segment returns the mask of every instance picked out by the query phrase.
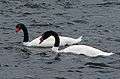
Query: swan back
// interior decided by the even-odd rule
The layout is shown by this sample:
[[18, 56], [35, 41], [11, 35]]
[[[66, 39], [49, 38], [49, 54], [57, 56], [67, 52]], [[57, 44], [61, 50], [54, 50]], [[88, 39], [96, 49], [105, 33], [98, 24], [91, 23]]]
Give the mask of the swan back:
[[83, 45], [72, 45], [74, 46], [70, 46], [60, 51], [61, 52], [67, 52], [65, 53], [70, 52], [76, 54], [83, 54], [87, 56], [94, 57], [101, 55], [106, 56], [112, 55], [114, 53], [110, 53], [104, 52], [100, 50], [89, 46]]

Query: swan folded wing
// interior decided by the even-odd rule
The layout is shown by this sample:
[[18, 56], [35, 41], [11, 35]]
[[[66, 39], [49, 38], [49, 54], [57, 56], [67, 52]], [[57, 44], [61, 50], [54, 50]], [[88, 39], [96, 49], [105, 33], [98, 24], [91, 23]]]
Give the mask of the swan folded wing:
[[59, 36], [60, 40], [60, 46], [70, 45], [78, 43], [82, 40], [82, 36], [76, 39], [69, 37], [67, 37]]
[[93, 57], [100, 56], [100, 55], [107, 56], [112, 55], [112, 53], [107, 53], [95, 48], [89, 46], [83, 45], [74, 45], [69, 47], [68, 47], [62, 50], [59, 51], [62, 52], [67, 52], [65, 53], [70, 52], [76, 54], [83, 54], [87, 56]]
[[28, 46], [40, 46], [39, 42], [40, 42], [39, 38], [40, 40], [40, 37], [37, 37], [37, 38], [33, 40], [30, 42], [28, 42], [30, 43], [26, 45]]

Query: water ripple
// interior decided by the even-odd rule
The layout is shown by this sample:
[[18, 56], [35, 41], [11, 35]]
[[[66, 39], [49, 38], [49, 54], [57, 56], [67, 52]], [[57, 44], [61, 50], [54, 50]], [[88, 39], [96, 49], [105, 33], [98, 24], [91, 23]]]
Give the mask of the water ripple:
[[62, 77], [55, 77], [55, 79], [66, 79], [68, 78]]
[[98, 63], [89, 62], [85, 63], [85, 66], [87, 66], [91, 68], [96, 68], [103, 69], [105, 67], [111, 67], [109, 65], [102, 63]]

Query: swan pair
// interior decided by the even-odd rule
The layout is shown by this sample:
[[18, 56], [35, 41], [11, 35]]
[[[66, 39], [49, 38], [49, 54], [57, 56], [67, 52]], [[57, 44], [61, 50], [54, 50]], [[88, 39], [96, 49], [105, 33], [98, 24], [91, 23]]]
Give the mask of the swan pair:
[[[66, 52], [64, 53], [70, 52], [76, 54], [83, 54], [87, 56], [93, 57], [100, 56], [100, 55], [103, 56], [109, 56], [115, 53], [110, 53], [104, 52], [100, 50], [89, 46], [83, 45], [74, 45], [71, 44], [75, 44], [81, 41], [82, 36], [77, 39], [71, 38], [69, 37], [59, 36], [56, 32], [52, 31], [46, 31], [46, 32], [42, 34], [43, 35], [39, 37], [30, 42], [29, 43], [29, 38], [27, 29], [24, 24], [17, 24], [16, 27], [16, 32], [20, 32], [18, 31], [23, 30], [24, 34], [24, 36], [23, 45], [30, 46], [36, 46], [45, 47], [49, 47], [53, 46], [52, 49], [52, 51], [59, 52], [57, 53], [62, 52]], [[60, 50], [58, 50], [59, 46], [64, 46], [66, 45], [73, 45], [64, 49]]]

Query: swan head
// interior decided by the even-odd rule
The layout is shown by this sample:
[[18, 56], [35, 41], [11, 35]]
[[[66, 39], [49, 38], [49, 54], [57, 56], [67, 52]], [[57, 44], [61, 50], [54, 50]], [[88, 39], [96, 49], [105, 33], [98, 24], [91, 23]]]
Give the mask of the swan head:
[[22, 28], [24, 30], [25, 29], [25, 25], [21, 23], [20, 23], [16, 25], [16, 32], [22, 31], [21, 30]]
[[24, 24], [20, 23], [16, 25], [16, 32], [20, 32], [22, 30], [24, 33], [24, 37], [23, 42], [28, 42], [29, 40], [28, 31]]
[[39, 44], [41, 43], [50, 36], [50, 35], [45, 32], [46, 33], [43, 33], [40, 39], [40, 43]]

